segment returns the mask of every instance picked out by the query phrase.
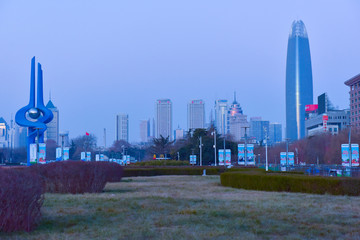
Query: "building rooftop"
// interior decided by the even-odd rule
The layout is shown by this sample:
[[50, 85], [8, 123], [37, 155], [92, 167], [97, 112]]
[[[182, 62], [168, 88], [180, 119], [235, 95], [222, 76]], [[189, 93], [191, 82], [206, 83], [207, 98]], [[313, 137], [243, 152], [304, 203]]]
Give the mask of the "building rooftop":
[[46, 108], [52, 109], [51, 108], [53, 109], [56, 108], [52, 102], [50, 99], [46, 105]]
[[289, 37], [301, 37], [308, 38], [307, 32], [304, 24], [302, 20], [296, 20], [294, 21], [293, 21], [290, 32]]
[[355, 83], [360, 82], [360, 74], [357, 75], [344, 82], [345, 85], [350, 86], [354, 85]]

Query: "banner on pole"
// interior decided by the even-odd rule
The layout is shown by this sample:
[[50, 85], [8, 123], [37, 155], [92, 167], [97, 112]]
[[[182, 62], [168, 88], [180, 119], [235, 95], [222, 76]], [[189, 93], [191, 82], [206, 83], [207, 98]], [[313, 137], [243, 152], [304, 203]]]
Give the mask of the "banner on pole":
[[245, 165], [245, 145], [243, 144], [238, 144], [238, 165]]
[[225, 154], [225, 163], [228, 167], [229, 166], [231, 165], [231, 150], [230, 149], [226, 149]]
[[39, 152], [38, 154], [39, 158], [38, 163], [43, 164], [47, 163], [46, 162], [46, 144], [44, 143], [39, 143]]
[[62, 160], [62, 156], [61, 149], [59, 146], [57, 149], [56, 147], [56, 161], [61, 161]]
[[224, 149], [219, 149], [218, 152], [219, 166], [223, 166], [224, 164]]
[[97, 154], [95, 156], [95, 161], [100, 161], [100, 156], [101, 155]]
[[359, 166], [359, 144], [351, 144], [352, 156], [352, 166]]
[[247, 165], [255, 165], [254, 150], [254, 145], [252, 144], [247, 144]]
[[81, 152], [81, 159], [82, 161], [86, 161], [86, 156], [85, 152]]
[[[290, 166], [294, 166], [294, 152], [288, 152], [288, 165]], [[286, 152], [281, 152], [280, 155], [280, 162], [281, 166], [286, 166]]]
[[30, 147], [30, 164], [36, 164], [37, 162], [37, 145], [35, 144], [30, 144], [29, 149]]
[[[342, 159], [342, 166], [350, 167], [348, 166], [350, 166], [350, 153], [349, 144], [343, 144], [341, 145]], [[352, 151], [351, 157], [352, 161], [351, 162], [351, 166], [359, 166], [359, 145], [357, 144], [351, 144], [351, 153]]]
[[69, 160], [69, 147], [65, 147], [64, 149], [63, 147], [63, 156], [64, 154], [63, 159], [66, 160], [64, 161]]
[[86, 161], [91, 161], [91, 152], [86, 152]]
[[190, 155], [190, 164], [192, 165], [196, 165], [196, 155]]
[[100, 154], [100, 161], [104, 161], [104, 154]]

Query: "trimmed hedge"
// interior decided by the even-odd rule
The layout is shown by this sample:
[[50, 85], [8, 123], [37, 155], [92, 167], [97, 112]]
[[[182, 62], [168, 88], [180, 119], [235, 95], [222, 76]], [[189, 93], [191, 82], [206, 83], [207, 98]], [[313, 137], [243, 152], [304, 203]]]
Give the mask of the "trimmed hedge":
[[0, 168], [0, 231], [4, 232], [23, 231], [32, 231], [38, 224], [41, 217], [41, 213], [40, 209], [43, 203], [44, 184], [40, 177], [27, 169], [17, 170], [19, 169], [4, 168]]
[[123, 174], [123, 169], [118, 163], [104, 162], [94, 162], [72, 161], [62, 161], [42, 165], [38, 164], [30, 167], [32, 171], [40, 176], [45, 180], [46, 192], [55, 193], [69, 193], [73, 194], [84, 193], [97, 193], [102, 192], [107, 182], [116, 182], [120, 181]]
[[190, 166], [189, 161], [185, 161], [169, 160], [150, 160], [152, 161], [147, 161], [137, 162], [132, 165], [139, 166]]
[[166, 168], [160, 167], [158, 168], [125, 168], [124, 171], [124, 177], [148, 176], [169, 175], [202, 175], [203, 173], [203, 169], [206, 169], [206, 174], [209, 175], [219, 175], [222, 169], [223, 172], [225, 170], [223, 169], [217, 168], [195, 167], [180, 167]]
[[287, 173], [287, 175], [274, 173], [262, 173], [251, 171], [247, 172], [227, 172], [220, 175], [221, 179], [221, 184], [224, 186], [251, 190], [295, 192], [322, 194], [342, 195], [359, 196], [360, 194], [360, 179], [356, 178], [338, 178], [315, 176], [303, 176], [296, 174], [292, 175]]

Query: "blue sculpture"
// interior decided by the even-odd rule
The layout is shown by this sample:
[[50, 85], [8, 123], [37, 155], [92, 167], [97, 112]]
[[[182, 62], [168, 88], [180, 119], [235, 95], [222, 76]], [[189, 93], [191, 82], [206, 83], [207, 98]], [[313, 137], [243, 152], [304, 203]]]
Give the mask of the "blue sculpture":
[[49, 109], [45, 107], [43, 100], [43, 74], [40, 62], [38, 64], [37, 87], [37, 93], [36, 108], [35, 105], [35, 57], [33, 57], [31, 61], [31, 67], [30, 90], [30, 97], [29, 104], [21, 109], [16, 113], [15, 120], [17, 124], [24, 127], [28, 127], [27, 146], [27, 165], [30, 165], [30, 144], [34, 144], [37, 136], [38, 138], [38, 143], [44, 143], [44, 133], [47, 128], [46, 124], [50, 122], [53, 118], [53, 114]]

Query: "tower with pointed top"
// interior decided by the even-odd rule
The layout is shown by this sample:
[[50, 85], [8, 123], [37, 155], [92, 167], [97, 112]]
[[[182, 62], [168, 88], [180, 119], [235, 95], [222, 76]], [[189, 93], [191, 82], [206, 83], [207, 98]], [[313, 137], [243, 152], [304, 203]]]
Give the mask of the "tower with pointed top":
[[244, 127], [249, 127], [249, 124], [247, 120], [247, 115], [244, 115], [241, 107], [239, 103], [237, 102], [236, 97], [236, 92], [234, 92], [234, 100], [230, 107], [228, 117], [229, 115], [229, 132], [230, 134], [234, 139], [237, 142], [243, 139], [245, 135], [245, 131]]
[[305, 137], [305, 106], [313, 103], [313, 87], [312, 72], [310, 50], [308, 36], [304, 23], [300, 20], [293, 22], [291, 28], [288, 41], [286, 69], [286, 138], [288, 138], [292, 141]]
[[60, 145], [61, 144], [59, 138], [59, 112], [58, 108], [54, 105], [51, 99], [51, 95], [50, 93], [50, 98], [47, 104], [46, 103], [46, 108], [47, 108], [52, 111], [53, 115], [54, 116], [52, 121], [46, 124], [47, 125], [47, 129], [45, 133], [45, 141], [50, 140], [51, 140], [55, 141], [57, 145]]

